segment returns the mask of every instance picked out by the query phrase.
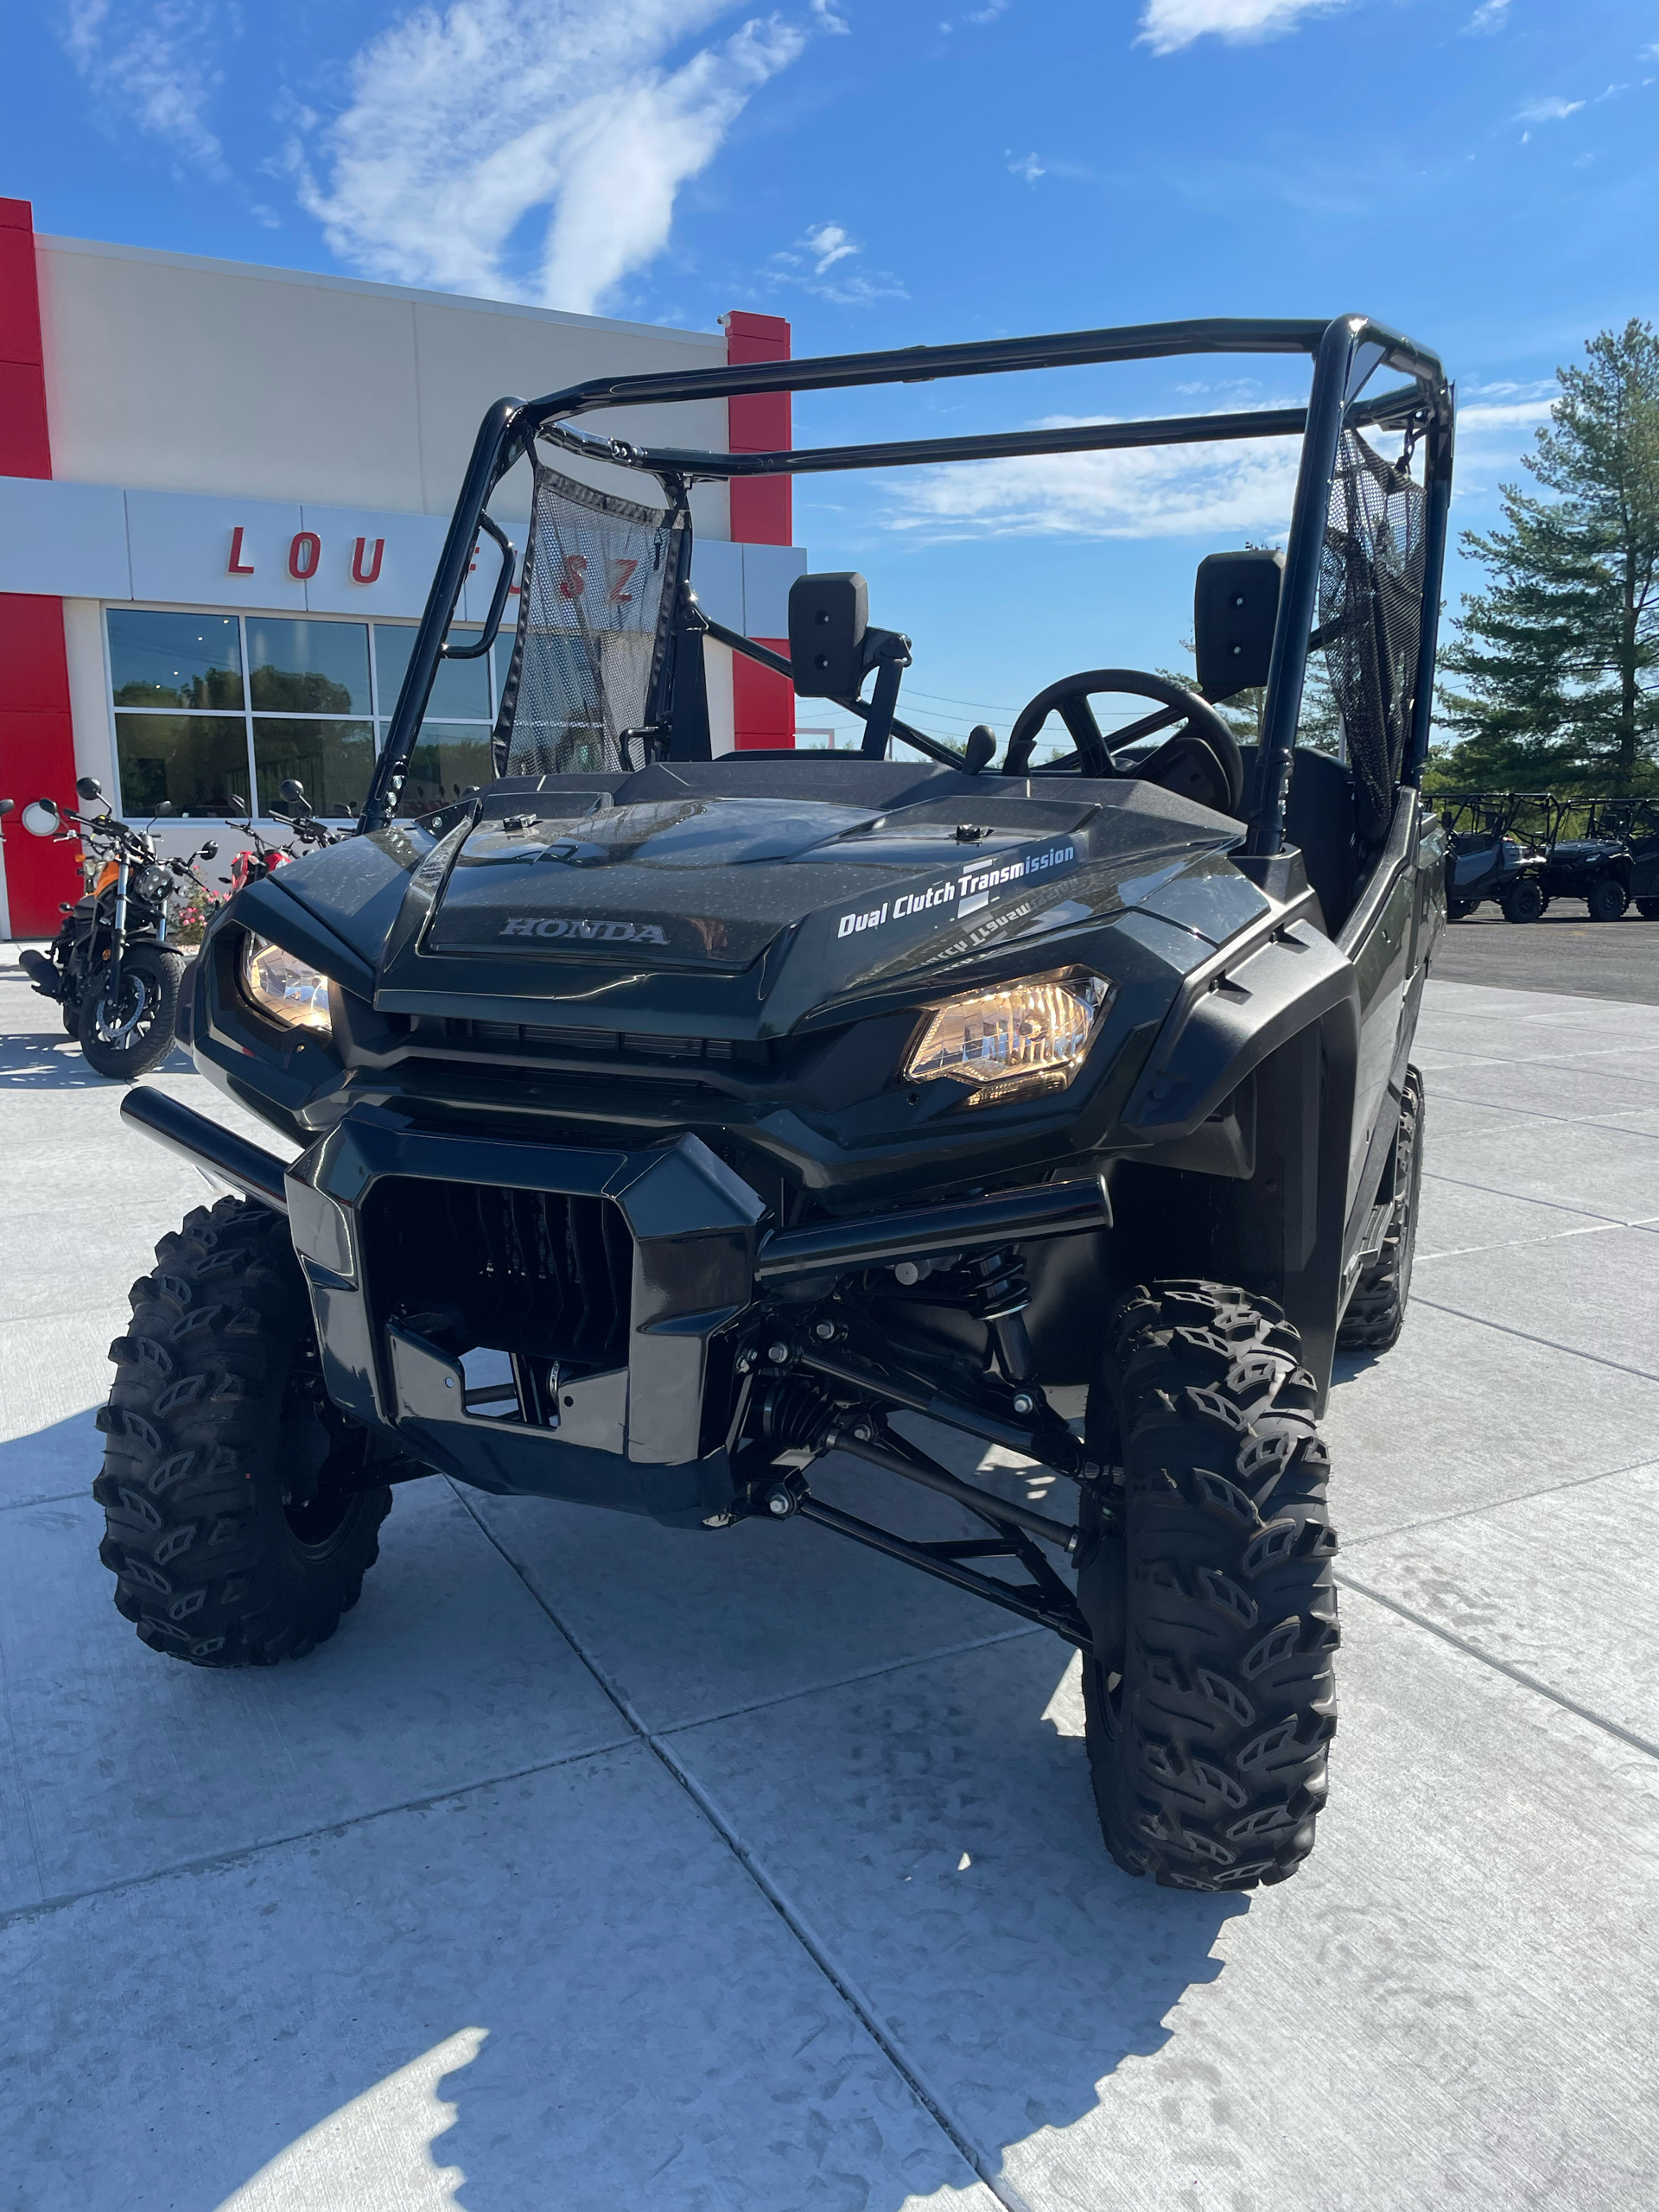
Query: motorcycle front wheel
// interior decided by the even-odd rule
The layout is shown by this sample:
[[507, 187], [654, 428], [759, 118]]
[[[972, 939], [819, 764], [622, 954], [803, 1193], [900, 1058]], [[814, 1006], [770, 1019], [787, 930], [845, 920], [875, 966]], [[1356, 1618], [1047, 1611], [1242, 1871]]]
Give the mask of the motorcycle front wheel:
[[118, 994], [111, 994], [108, 969], [87, 983], [80, 1005], [79, 1038], [84, 1058], [97, 1073], [118, 1080], [132, 1080], [149, 1071], [165, 1058], [174, 1042], [184, 962], [180, 954], [152, 944], [130, 945], [123, 959]]

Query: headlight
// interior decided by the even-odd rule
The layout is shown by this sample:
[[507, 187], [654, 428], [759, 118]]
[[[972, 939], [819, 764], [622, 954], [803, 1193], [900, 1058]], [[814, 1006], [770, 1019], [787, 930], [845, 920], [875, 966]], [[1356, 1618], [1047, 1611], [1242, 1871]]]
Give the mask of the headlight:
[[331, 1033], [327, 978], [283, 949], [257, 936], [247, 937], [242, 957], [242, 982], [249, 999], [262, 1012], [284, 1027], [306, 1029], [327, 1035]]
[[989, 1104], [1065, 1086], [1076, 1074], [1115, 991], [1113, 983], [1087, 970], [1072, 969], [950, 1000], [934, 1009], [904, 1065], [904, 1079], [912, 1082], [945, 1076], [975, 1087], [965, 1106]]
[[144, 867], [138, 875], [134, 887], [139, 897], [155, 905], [165, 904], [175, 891], [175, 884], [170, 871], [157, 864], [152, 863]]

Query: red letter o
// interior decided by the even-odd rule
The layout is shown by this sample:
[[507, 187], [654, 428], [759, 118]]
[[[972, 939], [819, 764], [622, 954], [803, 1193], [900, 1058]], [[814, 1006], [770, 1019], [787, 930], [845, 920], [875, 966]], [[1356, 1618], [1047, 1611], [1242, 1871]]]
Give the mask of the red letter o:
[[321, 559], [321, 539], [314, 531], [302, 531], [292, 538], [289, 550], [288, 566], [290, 577], [305, 582], [315, 575]]

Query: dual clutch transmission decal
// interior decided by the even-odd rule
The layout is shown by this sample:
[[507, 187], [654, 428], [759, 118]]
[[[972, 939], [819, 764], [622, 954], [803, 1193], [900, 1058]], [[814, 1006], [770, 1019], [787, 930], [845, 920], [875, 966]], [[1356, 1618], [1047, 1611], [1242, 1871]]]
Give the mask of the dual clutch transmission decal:
[[1077, 857], [1075, 844], [1065, 842], [991, 868], [969, 868], [917, 893], [906, 893], [868, 910], [843, 914], [836, 922], [834, 935], [837, 942], [950, 906], [954, 912], [940, 918], [961, 921], [986, 908], [999, 892], [1012, 885], [1022, 885], [1034, 877], [1073, 865]]

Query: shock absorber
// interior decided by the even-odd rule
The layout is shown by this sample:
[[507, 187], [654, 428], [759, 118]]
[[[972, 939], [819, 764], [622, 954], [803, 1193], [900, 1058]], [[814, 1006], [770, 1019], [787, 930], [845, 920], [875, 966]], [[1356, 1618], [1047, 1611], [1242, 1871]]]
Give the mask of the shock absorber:
[[971, 1285], [964, 1302], [968, 1311], [988, 1325], [1006, 1380], [1017, 1382], [1028, 1377], [1033, 1367], [1033, 1353], [1023, 1314], [1032, 1300], [1024, 1258], [1013, 1248], [1000, 1248], [965, 1262], [963, 1270]]
[[774, 1452], [789, 1450], [814, 1448], [832, 1422], [836, 1408], [828, 1396], [816, 1384], [803, 1378], [787, 1378], [769, 1382], [759, 1395], [756, 1404], [760, 1435]]

